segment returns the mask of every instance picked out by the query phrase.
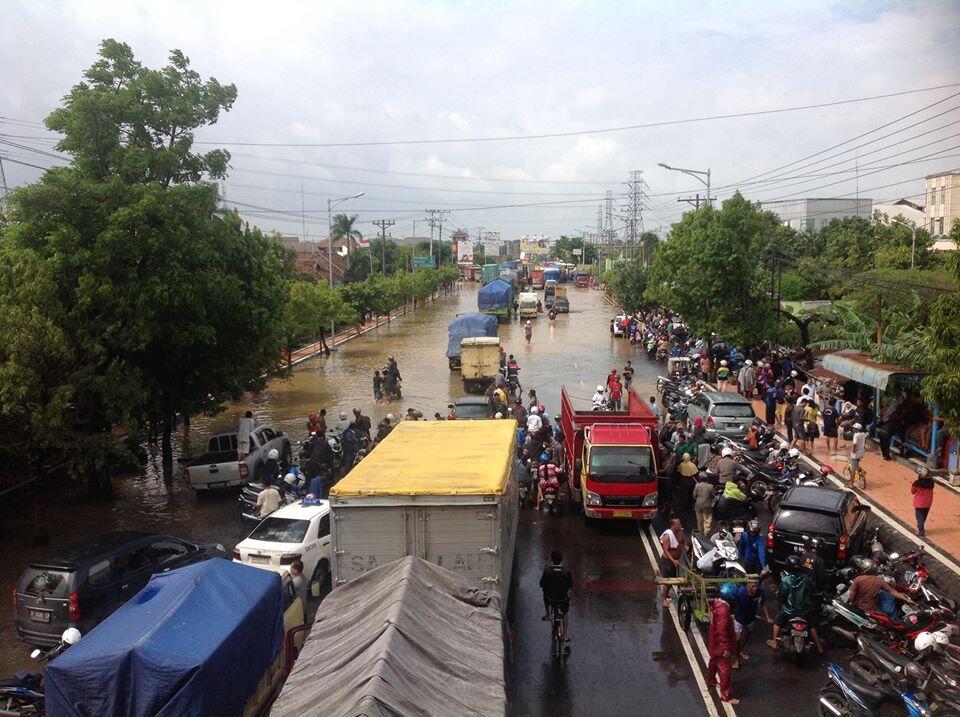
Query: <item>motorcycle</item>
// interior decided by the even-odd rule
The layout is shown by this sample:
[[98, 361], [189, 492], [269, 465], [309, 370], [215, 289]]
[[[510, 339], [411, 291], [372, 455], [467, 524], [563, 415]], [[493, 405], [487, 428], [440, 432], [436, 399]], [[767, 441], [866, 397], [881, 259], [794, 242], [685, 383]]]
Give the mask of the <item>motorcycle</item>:
[[555, 479], [545, 480], [541, 482], [542, 499], [542, 507], [545, 506], [548, 513], [552, 516], [558, 516], [560, 513], [560, 503], [559, 498], [560, 486], [559, 481]]
[[[828, 666], [828, 682], [818, 693], [819, 713], [821, 717], [878, 717], [885, 698], [885, 693], [844, 670], [831, 662]], [[907, 710], [908, 717], [925, 717], [932, 714], [923, 691], [903, 691], [898, 696]], [[912, 682], [922, 686], [925, 676], [922, 668], [914, 663], [910, 668], [908, 676]], [[950, 717], [955, 717], [958, 713], [954, 711]], [[942, 717], [946, 717], [950, 712], [944, 712]]]
[[[0, 680], [0, 715], [44, 715], [44, 697], [42, 673], [19, 670], [10, 678]], [[60, 641], [57, 645], [47, 650], [35, 649], [31, 652], [31, 658], [43, 662], [50, 661], [78, 642], [82, 636], [77, 628], [68, 628], [62, 633]]]
[[811, 627], [806, 619], [802, 617], [791, 617], [788, 626], [789, 630], [781, 633], [778, 639], [781, 651], [792, 658], [795, 666], [799, 667], [803, 664], [806, 654], [816, 649], [811, 633]]
[[[746, 578], [747, 572], [740, 561], [736, 539], [730, 531], [723, 527], [717, 533], [710, 537], [696, 531], [691, 534], [691, 558], [693, 563], [708, 577]], [[709, 567], [705, 564], [708, 560], [712, 563]], [[712, 554], [712, 561], [708, 558]]]

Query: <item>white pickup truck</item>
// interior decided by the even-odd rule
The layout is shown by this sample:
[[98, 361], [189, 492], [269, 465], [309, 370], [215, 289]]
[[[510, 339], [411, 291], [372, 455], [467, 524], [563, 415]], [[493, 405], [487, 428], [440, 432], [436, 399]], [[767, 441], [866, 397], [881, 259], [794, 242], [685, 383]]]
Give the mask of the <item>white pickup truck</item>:
[[292, 450], [290, 442], [282, 432], [266, 426], [255, 426], [250, 438], [250, 452], [243, 461], [238, 460], [237, 449], [237, 430], [216, 434], [209, 439], [207, 452], [190, 462], [185, 470], [184, 477], [189, 486], [199, 491], [239, 486], [250, 480], [260, 480], [264, 477], [262, 473], [269, 451], [274, 448], [278, 449], [281, 465], [292, 465]]

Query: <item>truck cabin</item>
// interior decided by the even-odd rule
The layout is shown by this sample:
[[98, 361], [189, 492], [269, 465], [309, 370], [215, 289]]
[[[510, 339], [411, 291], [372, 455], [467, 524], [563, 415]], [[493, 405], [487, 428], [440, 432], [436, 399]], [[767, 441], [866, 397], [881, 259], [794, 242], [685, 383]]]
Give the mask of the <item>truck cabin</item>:
[[654, 483], [657, 479], [657, 462], [649, 432], [642, 426], [612, 424], [614, 425], [597, 425], [585, 429], [584, 440], [583, 472], [587, 474], [591, 482], [606, 483]]

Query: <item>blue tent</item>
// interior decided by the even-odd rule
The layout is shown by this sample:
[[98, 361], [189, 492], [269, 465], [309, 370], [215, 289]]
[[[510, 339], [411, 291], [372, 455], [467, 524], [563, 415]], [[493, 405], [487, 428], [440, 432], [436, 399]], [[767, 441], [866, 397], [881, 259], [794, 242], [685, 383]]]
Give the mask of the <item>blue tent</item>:
[[496, 310], [505, 308], [510, 306], [512, 301], [512, 291], [510, 285], [504, 280], [497, 278], [480, 289], [478, 293], [478, 308], [481, 310]]
[[446, 354], [448, 358], [458, 357], [461, 353], [461, 340], [465, 338], [482, 337], [496, 337], [498, 333], [498, 323], [495, 316], [473, 312], [461, 315], [451, 321], [448, 328], [448, 346]]
[[146, 587], [68, 650], [51, 662], [44, 671], [47, 714], [55, 716], [166, 717], [185, 715], [240, 716], [245, 703], [281, 649], [283, 637], [283, 601], [278, 574], [216, 558], [154, 576]]

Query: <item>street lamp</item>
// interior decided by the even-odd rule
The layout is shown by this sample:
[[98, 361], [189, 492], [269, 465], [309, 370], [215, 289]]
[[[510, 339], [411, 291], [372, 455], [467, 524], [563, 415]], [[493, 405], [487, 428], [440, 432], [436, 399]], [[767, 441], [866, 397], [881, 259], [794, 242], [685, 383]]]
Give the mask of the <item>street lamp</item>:
[[346, 201], [364, 196], [365, 192], [361, 191], [353, 195], [340, 198], [327, 198], [328, 210], [328, 278], [331, 289], [334, 285], [333, 270], [333, 258], [332, 243], [333, 239], [332, 232], [332, 207]]
[[[673, 167], [661, 162], [657, 165], [670, 171], [676, 171], [687, 174], [694, 177], [706, 186], [707, 192], [706, 202], [709, 203], [713, 200], [710, 196], [711, 169], [708, 169], [704, 171], [679, 168]], [[703, 177], [704, 175], [706, 178], [704, 181]]]
[[[904, 226], [911, 229], [912, 233], [911, 260], [911, 269], [915, 269], [915, 255], [917, 226], [914, 222], [908, 223], [904, 221], [893, 218], [891, 222]], [[925, 220], [921, 226], [926, 227], [927, 222]]]
[[[328, 278], [330, 287], [334, 288], [333, 265], [333, 257], [332, 244], [333, 240], [332, 231], [332, 215], [331, 211], [332, 207], [346, 201], [364, 196], [365, 192], [361, 191], [353, 195], [339, 198], [327, 198], [328, 210]], [[335, 347], [335, 340], [336, 336], [335, 329], [335, 322], [331, 319], [331, 345]]]

